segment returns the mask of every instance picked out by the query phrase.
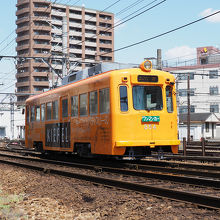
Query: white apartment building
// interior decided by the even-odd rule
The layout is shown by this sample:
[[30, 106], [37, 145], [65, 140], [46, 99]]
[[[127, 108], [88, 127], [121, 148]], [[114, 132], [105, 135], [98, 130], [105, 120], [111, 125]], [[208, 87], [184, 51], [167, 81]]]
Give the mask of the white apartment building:
[[[189, 82], [190, 94], [190, 113], [215, 113], [218, 119], [220, 119], [220, 50], [212, 46], [208, 46], [206, 47], [201, 47], [197, 48], [197, 61], [195, 65], [181, 66], [169, 68], [164, 68], [164, 70], [174, 73], [176, 77], [177, 99], [177, 103], [179, 115], [188, 113], [188, 107], [187, 94], [188, 89], [187, 80], [189, 74], [190, 78]], [[213, 130], [214, 137], [212, 134], [212, 138], [220, 135], [220, 131], [215, 132], [216, 126], [211, 123], [207, 122], [206, 125], [208, 131], [208, 127]]]

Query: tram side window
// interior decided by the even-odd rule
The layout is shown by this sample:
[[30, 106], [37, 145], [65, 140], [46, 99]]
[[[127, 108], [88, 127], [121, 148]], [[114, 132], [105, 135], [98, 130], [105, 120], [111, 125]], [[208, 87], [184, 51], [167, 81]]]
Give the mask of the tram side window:
[[106, 89], [101, 89], [99, 92], [99, 108], [100, 114], [103, 113], [109, 113], [110, 108], [109, 97], [109, 88], [104, 88]]
[[93, 115], [97, 114], [98, 112], [98, 98], [97, 91], [92, 91], [94, 92], [90, 92], [89, 96], [90, 110], [90, 114]]
[[35, 106], [32, 106], [31, 109], [31, 122], [35, 120]]
[[120, 108], [122, 112], [128, 111], [128, 102], [127, 91], [127, 87], [125, 86], [120, 86]]
[[52, 102], [53, 115], [52, 119], [58, 119], [58, 101], [57, 100]]
[[80, 107], [79, 105], [80, 109], [80, 116], [84, 116], [88, 115], [88, 95], [86, 92], [85, 94], [81, 94], [80, 97]]
[[78, 96], [72, 96], [71, 99], [71, 116], [78, 116]]
[[26, 122], [29, 123], [30, 121], [29, 110], [29, 106], [26, 106]]
[[68, 99], [63, 99], [62, 102], [62, 117], [68, 117]]
[[36, 106], [36, 121], [40, 121], [40, 106]]
[[41, 107], [41, 121], [44, 121], [45, 119], [45, 104], [42, 104]]
[[173, 104], [172, 91], [172, 87], [171, 86], [167, 86], [166, 89], [166, 99], [167, 109], [168, 113], [172, 113], [173, 111]]
[[52, 116], [52, 103], [50, 102], [46, 104], [46, 118], [47, 120], [51, 120]]

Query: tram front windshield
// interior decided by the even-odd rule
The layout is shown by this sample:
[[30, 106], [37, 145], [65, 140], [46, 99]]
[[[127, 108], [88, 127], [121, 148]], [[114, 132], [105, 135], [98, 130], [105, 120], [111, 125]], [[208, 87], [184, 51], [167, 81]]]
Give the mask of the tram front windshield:
[[132, 90], [133, 94], [133, 103], [134, 109], [139, 110], [149, 110], [147, 111], [154, 110], [162, 110], [163, 108], [162, 94], [162, 90], [160, 86], [134, 86]]

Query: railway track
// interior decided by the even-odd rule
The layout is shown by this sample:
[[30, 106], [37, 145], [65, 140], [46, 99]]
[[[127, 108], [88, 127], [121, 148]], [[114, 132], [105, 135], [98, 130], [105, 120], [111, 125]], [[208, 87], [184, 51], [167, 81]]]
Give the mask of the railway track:
[[[101, 184], [122, 189], [125, 189], [143, 193], [151, 194], [155, 196], [164, 197], [175, 200], [193, 203], [199, 206], [216, 209], [220, 209], [220, 179], [212, 177], [212, 179], [185, 176], [175, 175], [173, 173], [169, 174], [149, 172], [149, 171], [146, 172], [134, 170], [111, 167], [106, 167], [89, 164], [72, 163], [60, 161], [56, 161], [22, 157], [20, 156], [6, 155], [0, 154], [0, 162], [12, 165], [31, 169], [53, 174], [89, 181], [94, 183]], [[173, 189], [177, 183], [180, 184], [189, 184], [193, 186], [202, 187], [199, 193], [192, 192], [176, 190]], [[168, 186], [160, 181], [168, 181], [173, 183]], [[79, 175], [79, 168], [89, 170], [89, 172], [82, 172], [81, 169]], [[200, 192], [205, 190], [209, 195]], [[154, 183], [152, 183], [152, 179], [154, 179]], [[215, 196], [217, 193], [219, 197]], [[215, 194], [212, 196], [209, 194]]]

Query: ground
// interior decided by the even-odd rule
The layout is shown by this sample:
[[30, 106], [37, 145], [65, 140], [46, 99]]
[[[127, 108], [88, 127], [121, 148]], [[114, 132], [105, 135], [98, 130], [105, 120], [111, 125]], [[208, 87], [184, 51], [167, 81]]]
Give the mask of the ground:
[[216, 211], [199, 208], [192, 205], [153, 197], [149, 195], [145, 195], [137, 193], [120, 190], [113, 188], [96, 185], [83, 181], [67, 178], [57, 176], [15, 167], [7, 165], [0, 164], [0, 220], [31, 219], [37, 220], [64, 219], [84, 220], [103, 219], [109, 219], [113, 220], [124, 219], [170, 219], [174, 220], [185, 219], [200, 219], [205, 220], [212, 219], [220, 219], [220, 212]]

